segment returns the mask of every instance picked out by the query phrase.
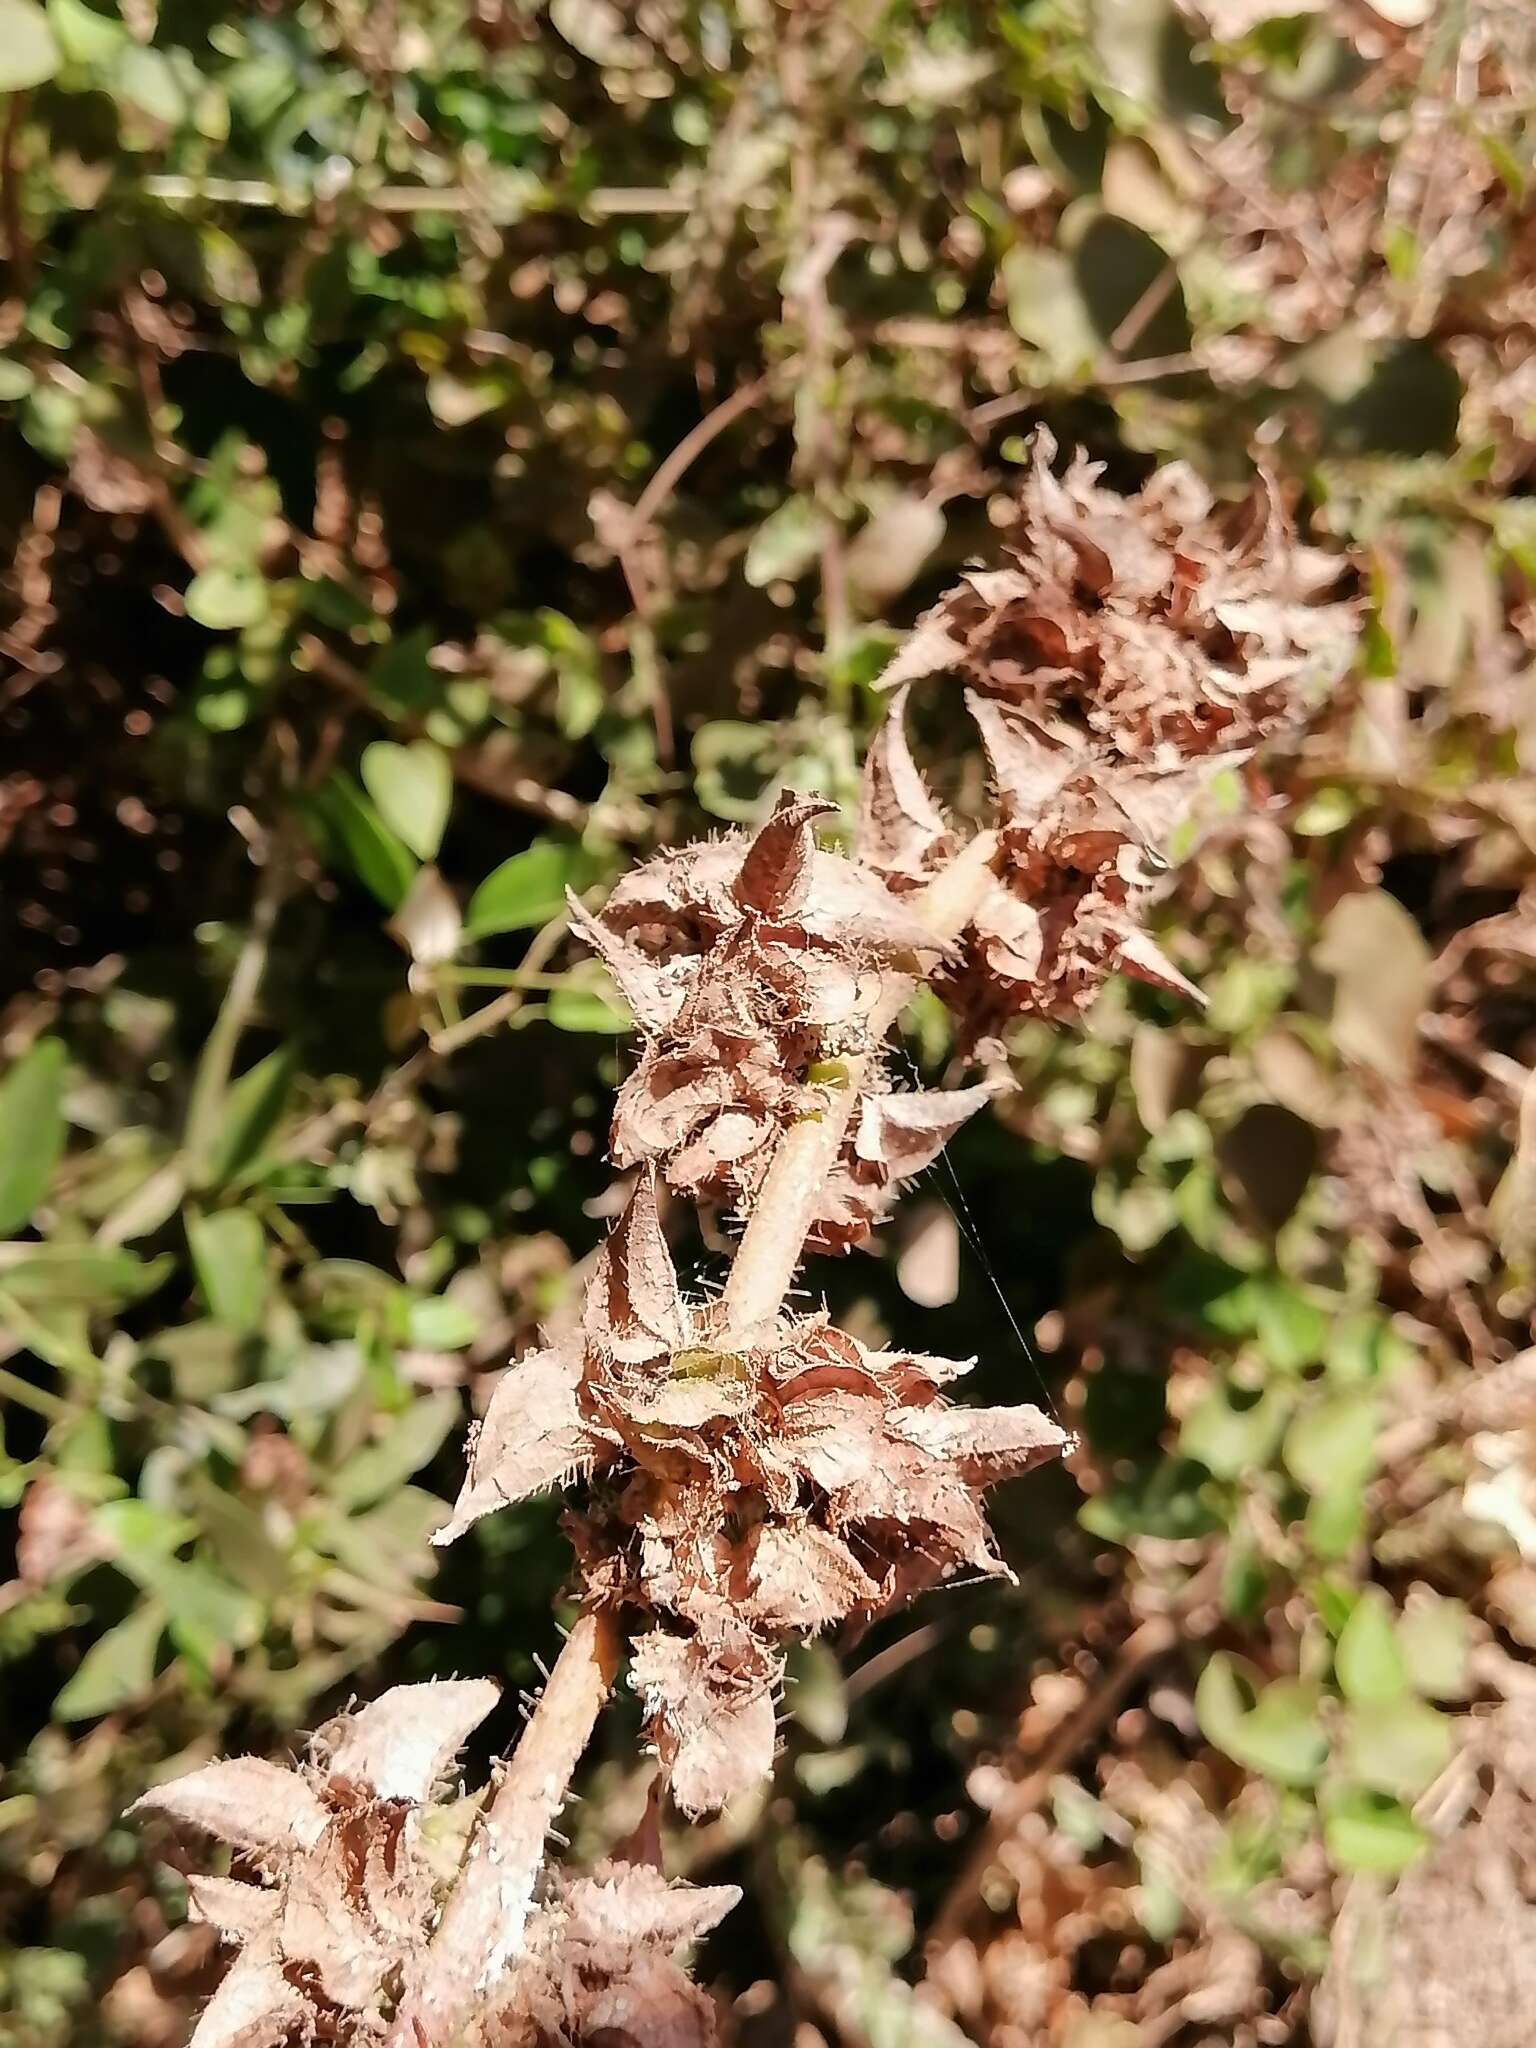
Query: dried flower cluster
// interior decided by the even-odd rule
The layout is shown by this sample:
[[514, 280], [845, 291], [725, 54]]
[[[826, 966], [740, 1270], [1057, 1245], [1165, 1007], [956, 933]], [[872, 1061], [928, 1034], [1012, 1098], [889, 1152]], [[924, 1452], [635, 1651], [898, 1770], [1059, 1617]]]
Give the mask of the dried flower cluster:
[[613, 1156], [621, 1167], [653, 1160], [675, 1192], [750, 1208], [780, 1133], [799, 1118], [820, 1116], [847, 1080], [849, 1058], [874, 1052], [843, 1149], [810, 1227], [808, 1249], [839, 1250], [861, 1241], [888, 1207], [898, 1182], [930, 1164], [963, 1121], [987, 1100], [986, 1089], [893, 1093], [881, 1071], [871, 1022], [887, 989], [927, 975], [947, 951], [944, 941], [868, 867], [816, 846], [812, 825], [836, 807], [787, 795], [756, 837], [741, 832], [660, 855], [621, 882], [596, 920], [573, 904], [573, 923], [608, 965], [645, 1035], [641, 1058], [619, 1093], [613, 1128]]
[[440, 1783], [464, 1741], [497, 1702], [498, 1688], [487, 1680], [395, 1687], [359, 1711], [339, 1717], [315, 1735], [308, 1765], [292, 1771], [254, 1757], [218, 1761], [147, 1793], [138, 1807], [226, 1842], [250, 1877], [188, 1877], [191, 1916], [212, 1925], [240, 1954], [200, 2019], [194, 2048], [263, 2048], [293, 2035], [327, 2038], [368, 2023], [424, 1947], [441, 1871], [430, 1840], [433, 1815], [443, 1814]]
[[[358, 1711], [339, 1716], [314, 1736], [308, 1764], [293, 1771], [253, 1757], [218, 1761], [146, 1794], [136, 1807], [227, 1843], [249, 1876], [188, 1876], [190, 1917], [212, 1926], [239, 1955], [200, 2017], [189, 2048], [279, 2048], [279, 2043], [376, 2039], [382, 2014], [397, 2000], [424, 1954], [439, 1895], [455, 1880], [478, 1800], [451, 1796], [444, 1781], [455, 1754], [500, 1696], [488, 1680], [398, 1686]], [[699, 2048], [712, 2037], [711, 2010], [674, 1957], [723, 1917], [740, 1896], [735, 1888], [668, 1885], [653, 1861], [614, 1860], [549, 1897], [529, 1918], [518, 1958], [486, 2016], [485, 2038], [505, 2048], [604, 2041], [614, 2048]]]
[[667, 1883], [655, 1865], [612, 1859], [598, 1866], [589, 1876], [560, 1884], [528, 1924], [523, 1957], [512, 1978], [507, 2004], [494, 2015], [486, 2031], [497, 2048], [559, 2048], [570, 2043], [625, 2044], [625, 2048], [707, 2048], [715, 2034], [713, 2005], [676, 1959], [678, 1949], [694, 1945], [730, 1911], [741, 1896], [736, 1886], [697, 1887]]
[[1338, 578], [1337, 559], [1296, 544], [1270, 499], [1262, 498], [1236, 531], [1218, 517], [1209, 491], [1186, 465], [1167, 465], [1130, 498], [1102, 486], [1098, 466], [1078, 456], [1059, 480], [1049, 467], [1055, 446], [1042, 430], [1022, 495], [1011, 568], [971, 574], [926, 615], [883, 679], [898, 692], [866, 770], [858, 853], [899, 891], [920, 883], [946, 858], [954, 840], [909, 753], [903, 727], [908, 685], [935, 673], [958, 675], [983, 741], [996, 790], [1000, 828], [995, 877], [939, 986], [976, 1038], [1020, 1013], [1075, 1017], [1116, 970], [1195, 998], [1195, 990], [1152, 942], [1141, 924], [1174, 835], [1214, 778], [1247, 762], [1255, 746], [1340, 673], [1354, 643], [1351, 607], [1316, 601]]
[[[728, 1891], [679, 1893], [648, 1863], [616, 1863], [538, 1898], [544, 1838], [612, 1680], [620, 1622], [672, 1798], [690, 1816], [714, 1811], [770, 1774], [785, 1643], [845, 1622], [856, 1626], [956, 1572], [1003, 1573], [982, 1509], [985, 1489], [1062, 1451], [1065, 1433], [1032, 1407], [972, 1409], [945, 1397], [964, 1364], [865, 1345], [818, 1314], [789, 1314], [784, 1291], [806, 1248], [844, 1249], [869, 1233], [902, 1180], [929, 1163], [990, 1089], [897, 1092], [883, 1064], [884, 1036], [914, 988], [931, 981], [952, 1000], [972, 1038], [1018, 1012], [1073, 1016], [1117, 967], [1187, 991], [1138, 923], [1153, 886], [1149, 863], [1210, 773], [1239, 764], [1348, 645], [1348, 610], [1315, 602], [1334, 566], [1294, 544], [1270, 504], [1232, 536], [1189, 471], [1166, 469], [1132, 499], [1107, 491], [1082, 459], [1056, 481], [1044, 436], [1023, 495], [1013, 567], [971, 576], [927, 617], [888, 677], [899, 693], [870, 757], [853, 856], [816, 844], [824, 802], [784, 795], [762, 829], [659, 855], [621, 882], [598, 917], [572, 903], [572, 927], [599, 953], [631, 1006], [644, 1043], [615, 1108], [613, 1157], [636, 1172], [626, 1206], [594, 1265], [578, 1326], [505, 1372], [470, 1443], [467, 1477], [440, 1543], [505, 1505], [580, 1478], [583, 1496], [569, 1515], [585, 1608], [513, 1762], [467, 1831], [432, 1819], [438, 1779], [496, 1695], [488, 1684], [401, 1688], [325, 1730], [303, 1772], [249, 1761], [214, 1765], [152, 1795], [149, 1805], [229, 1840], [254, 1877], [194, 1880], [194, 1906], [242, 1946], [240, 1958], [203, 2019], [198, 2048], [265, 2048], [294, 2032], [350, 2041], [387, 2027], [388, 2048], [445, 2048], [467, 2028], [515, 2048], [556, 2041], [685, 2048], [708, 2039], [710, 2009], [672, 1960], [732, 1903]], [[966, 837], [942, 814], [907, 749], [903, 717], [911, 681], [940, 671], [960, 675], [997, 785], [998, 827]], [[720, 1299], [685, 1300], [662, 1225], [661, 1188], [738, 1207], [746, 1228]]]
[[783, 1640], [875, 1614], [959, 1569], [1000, 1573], [979, 1502], [982, 1489], [1060, 1451], [1064, 1434], [1032, 1407], [980, 1410], [949, 1405], [939, 1392], [964, 1366], [900, 1352], [873, 1353], [820, 1317], [792, 1318], [736, 1337], [717, 1333], [718, 1306], [694, 1310], [683, 1301], [658, 1219], [653, 1178], [644, 1174], [600, 1259], [579, 1340], [531, 1356], [501, 1379], [471, 1453], [469, 1475], [444, 1541], [483, 1515], [582, 1470], [594, 1478], [590, 1506], [574, 1527], [588, 1593], [654, 1615], [658, 1625], [637, 1641], [632, 1678], [646, 1700], [676, 1801], [690, 1814], [713, 1810], [770, 1772]]

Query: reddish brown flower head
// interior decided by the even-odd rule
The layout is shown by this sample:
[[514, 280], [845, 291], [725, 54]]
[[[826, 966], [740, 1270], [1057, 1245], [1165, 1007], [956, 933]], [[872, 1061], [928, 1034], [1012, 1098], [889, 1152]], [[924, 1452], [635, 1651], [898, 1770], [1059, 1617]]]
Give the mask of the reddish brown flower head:
[[1336, 559], [1298, 545], [1267, 498], [1250, 508], [1237, 529], [1218, 517], [1208, 490], [1183, 464], [1167, 465], [1132, 497], [1107, 490], [1081, 455], [1059, 480], [1049, 467], [1055, 444], [1041, 431], [1023, 490], [1010, 567], [970, 575], [926, 615], [883, 679], [898, 688], [884, 729], [868, 755], [858, 853], [899, 892], [925, 880], [947, 856], [951, 836], [907, 749], [904, 724], [908, 686], [940, 671], [960, 676], [986, 753], [997, 797], [999, 841], [994, 873], [958, 960], [948, 963], [940, 985], [976, 1037], [1020, 1013], [1074, 1017], [1117, 969], [1190, 996], [1197, 994], [1141, 929], [1158, 873], [1205, 794], [1225, 777], [1233, 798], [1254, 745], [1304, 709], [1306, 698], [1339, 675], [1355, 642], [1352, 607], [1316, 601], [1340, 573]]
[[[622, 1167], [653, 1161], [676, 1192], [750, 1208], [780, 1133], [797, 1119], [820, 1115], [846, 1078], [849, 1058], [870, 1051], [868, 1020], [885, 986], [907, 971], [932, 969], [946, 948], [871, 868], [815, 844], [812, 827], [832, 806], [787, 794], [755, 837], [742, 833], [657, 856], [618, 884], [598, 919], [572, 902], [572, 924], [609, 966], [645, 1037], [639, 1062], [620, 1090], [613, 1125], [613, 1157]], [[987, 1095], [979, 1089], [928, 1095], [893, 1095], [877, 1064], [867, 1071], [852, 1131], [807, 1242], [811, 1249], [842, 1250], [863, 1240], [894, 1198], [896, 1182], [924, 1168]]]
[[574, 1532], [588, 1590], [651, 1613], [656, 1626], [639, 1641], [633, 1665], [678, 1802], [690, 1813], [713, 1809], [769, 1772], [774, 1744], [774, 1702], [784, 1641], [846, 1620], [863, 1621], [958, 1571], [1001, 1573], [981, 1506], [983, 1489], [1060, 1451], [1064, 1434], [1032, 1407], [978, 1410], [950, 1404], [941, 1391], [965, 1366], [902, 1352], [875, 1353], [818, 1317], [790, 1319], [720, 1342], [713, 1304], [695, 1310], [683, 1302], [657, 1218], [653, 1176], [644, 1173], [602, 1257], [579, 1342], [525, 1359], [500, 1381], [471, 1452], [468, 1477], [443, 1542], [498, 1506], [587, 1471], [594, 1482]]

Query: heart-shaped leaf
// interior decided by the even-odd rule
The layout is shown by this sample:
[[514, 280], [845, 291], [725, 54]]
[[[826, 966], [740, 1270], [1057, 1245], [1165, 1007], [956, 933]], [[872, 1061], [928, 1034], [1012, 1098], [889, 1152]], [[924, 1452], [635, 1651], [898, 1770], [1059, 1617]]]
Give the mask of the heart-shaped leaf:
[[385, 826], [425, 863], [435, 860], [447, 822], [452, 801], [452, 773], [447, 754], [431, 741], [418, 740], [404, 746], [390, 741], [376, 741], [364, 749], [361, 761], [362, 780]]

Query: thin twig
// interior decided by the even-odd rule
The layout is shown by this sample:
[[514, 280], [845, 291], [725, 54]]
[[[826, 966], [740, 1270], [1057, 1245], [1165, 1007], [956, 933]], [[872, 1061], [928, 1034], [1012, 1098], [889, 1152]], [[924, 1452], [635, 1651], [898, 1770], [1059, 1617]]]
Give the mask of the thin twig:
[[[798, 1267], [867, 1074], [886, 1035], [919, 983], [915, 975], [898, 975], [888, 981], [867, 1018], [867, 1051], [847, 1060], [844, 1078], [828, 1092], [820, 1115], [802, 1117], [781, 1135], [731, 1266], [721, 1305], [726, 1332], [739, 1336], [775, 1319]], [[990, 863], [996, 851], [996, 834], [981, 832], [910, 905], [943, 942], [966, 927], [990, 878]]]
[[1143, 1623], [1124, 1643], [1114, 1666], [1102, 1684], [1063, 1723], [1033, 1769], [1006, 1791], [989, 1815], [982, 1834], [951, 1887], [932, 1928], [928, 1944], [930, 1953], [942, 1953], [964, 1935], [982, 1895], [983, 1884], [1003, 1845], [1047, 1795], [1053, 1782], [1104, 1724], [1148, 1667], [1169, 1652], [1178, 1638], [1173, 1620], [1159, 1615]]
[[6, 253], [12, 272], [11, 287], [18, 297], [25, 299], [30, 293], [32, 268], [31, 251], [22, 213], [20, 189], [19, 139], [29, 96], [24, 90], [10, 94], [0, 141], [0, 219], [3, 223], [6, 240]]

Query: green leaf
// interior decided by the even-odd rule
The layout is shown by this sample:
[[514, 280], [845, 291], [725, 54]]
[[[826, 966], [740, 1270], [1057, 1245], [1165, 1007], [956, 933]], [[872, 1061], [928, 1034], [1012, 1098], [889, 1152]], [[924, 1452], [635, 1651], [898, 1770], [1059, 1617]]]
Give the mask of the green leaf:
[[1398, 1637], [1411, 1685], [1418, 1693], [1432, 1699], [1455, 1701], [1468, 1697], [1470, 1686], [1468, 1664], [1471, 1647], [1471, 1617], [1464, 1603], [1421, 1586], [1411, 1589], [1398, 1624]]
[[1306, 1491], [1318, 1495], [1363, 1488], [1375, 1468], [1379, 1405], [1372, 1394], [1360, 1388], [1317, 1400], [1299, 1414], [1286, 1435], [1284, 1451], [1286, 1466]]
[[1335, 1042], [1346, 1056], [1367, 1065], [1389, 1082], [1406, 1083], [1417, 1055], [1419, 1022], [1428, 1002], [1432, 978], [1432, 952], [1411, 913], [1385, 890], [1378, 888], [1344, 896], [1329, 914], [1314, 953], [1315, 962], [1334, 977], [1332, 1025]]
[[189, 1218], [186, 1230], [199, 1284], [211, 1315], [218, 1322], [240, 1334], [250, 1334], [259, 1324], [268, 1294], [265, 1233], [255, 1213], [241, 1207]]
[[472, 938], [543, 926], [565, 909], [565, 888], [580, 886], [584, 873], [582, 849], [574, 843], [545, 838], [500, 864], [474, 891], [465, 914], [465, 930]]
[[363, 782], [384, 824], [424, 863], [436, 859], [452, 803], [452, 770], [446, 752], [429, 740], [418, 740], [406, 745], [377, 740], [364, 749], [360, 765]]
[[1233, 1479], [1268, 1465], [1280, 1442], [1289, 1408], [1289, 1398], [1281, 1388], [1268, 1388], [1260, 1398], [1239, 1406], [1238, 1390], [1226, 1384], [1213, 1388], [1183, 1420], [1179, 1434], [1179, 1449], [1184, 1455], [1202, 1463], [1216, 1478]]
[[0, 94], [25, 90], [48, 81], [57, 73], [61, 57], [58, 42], [42, 7], [33, 0], [0, 0]]
[[14, 1264], [0, 1266], [0, 1290], [28, 1307], [67, 1306], [103, 1311], [143, 1298], [160, 1286], [176, 1263], [167, 1255], [148, 1262], [125, 1250], [102, 1251], [59, 1244], [29, 1244], [23, 1247], [27, 1255]]
[[1403, 1805], [1391, 1797], [1361, 1786], [1344, 1786], [1330, 1791], [1324, 1802], [1324, 1841], [1332, 1861], [1343, 1870], [1391, 1877], [1406, 1869], [1426, 1847], [1429, 1839]]
[[1061, 250], [1025, 244], [1007, 251], [1001, 266], [1010, 324], [1019, 337], [1039, 351], [1054, 380], [1070, 384], [1082, 379], [1102, 348], [1071, 261]]
[[216, 1188], [231, 1180], [254, 1159], [282, 1113], [298, 1063], [297, 1047], [289, 1043], [266, 1055], [229, 1087], [220, 1112], [219, 1130], [208, 1159], [206, 1184]]
[[67, 1723], [95, 1717], [144, 1699], [153, 1685], [157, 1648], [166, 1624], [165, 1611], [157, 1601], [147, 1600], [95, 1641], [53, 1702], [53, 1718]]
[[373, 805], [348, 778], [338, 773], [330, 778], [316, 799], [316, 808], [352, 869], [387, 910], [396, 911], [404, 899], [417, 872], [417, 860], [383, 823]]
[[332, 1499], [347, 1507], [362, 1508], [394, 1492], [431, 1459], [460, 1417], [460, 1399], [453, 1391], [441, 1391], [417, 1400], [390, 1424], [383, 1438], [351, 1456], [336, 1474], [329, 1488]]
[[1216, 1652], [1208, 1662], [1197, 1684], [1195, 1705], [1200, 1727], [1210, 1741], [1235, 1761], [1279, 1783], [1302, 1786], [1314, 1783], [1328, 1755], [1328, 1740], [1316, 1713], [1318, 1696], [1315, 1688], [1299, 1680], [1277, 1680], [1260, 1688], [1255, 1674], [1224, 1652]]
[[413, 1346], [430, 1350], [459, 1350], [472, 1342], [480, 1329], [479, 1320], [459, 1303], [446, 1297], [410, 1301], [405, 1314], [406, 1339]]
[[1423, 1701], [1406, 1694], [1395, 1700], [1351, 1707], [1347, 1720], [1344, 1747], [1345, 1766], [1352, 1778], [1378, 1792], [1410, 1801], [1418, 1797], [1439, 1775], [1450, 1759], [1453, 1744], [1451, 1719]]
[[145, 1578], [153, 1578], [155, 1594], [164, 1602], [170, 1632], [179, 1650], [205, 1672], [232, 1650], [249, 1647], [260, 1634], [262, 1613], [259, 1601], [201, 1561], [171, 1560], [153, 1569]]
[[558, 1029], [573, 1033], [625, 1034], [633, 1029], [633, 1019], [618, 998], [610, 983], [605, 976], [602, 989], [592, 982], [580, 986], [570, 981], [550, 991], [547, 1006], [548, 1021]]
[[267, 617], [270, 606], [269, 591], [264, 578], [257, 573], [215, 565], [195, 575], [186, 589], [184, 600], [187, 615], [206, 628], [217, 631], [242, 629], [256, 625]]
[[187, 95], [165, 51], [137, 44], [131, 44], [122, 50], [114, 67], [108, 89], [117, 100], [126, 102], [138, 112], [166, 127], [176, 127], [187, 113]]
[[744, 563], [745, 580], [756, 589], [778, 581], [796, 581], [814, 565], [831, 528], [826, 514], [808, 497], [797, 495], [786, 500], [759, 526], [748, 547]]
[[124, 26], [83, 4], [83, 0], [47, 0], [47, 16], [65, 61], [87, 67], [92, 67], [112, 61], [130, 39]]
[[0, 1086], [0, 1237], [10, 1237], [26, 1225], [46, 1191], [63, 1149], [66, 1129], [62, 1103], [66, 1061], [65, 1045], [57, 1038], [42, 1038], [15, 1064]]
[[1354, 1704], [1371, 1704], [1396, 1700], [1407, 1691], [1407, 1666], [1397, 1638], [1392, 1603], [1381, 1589], [1370, 1585], [1362, 1591], [1340, 1635], [1335, 1653], [1335, 1672], [1342, 1693]]

